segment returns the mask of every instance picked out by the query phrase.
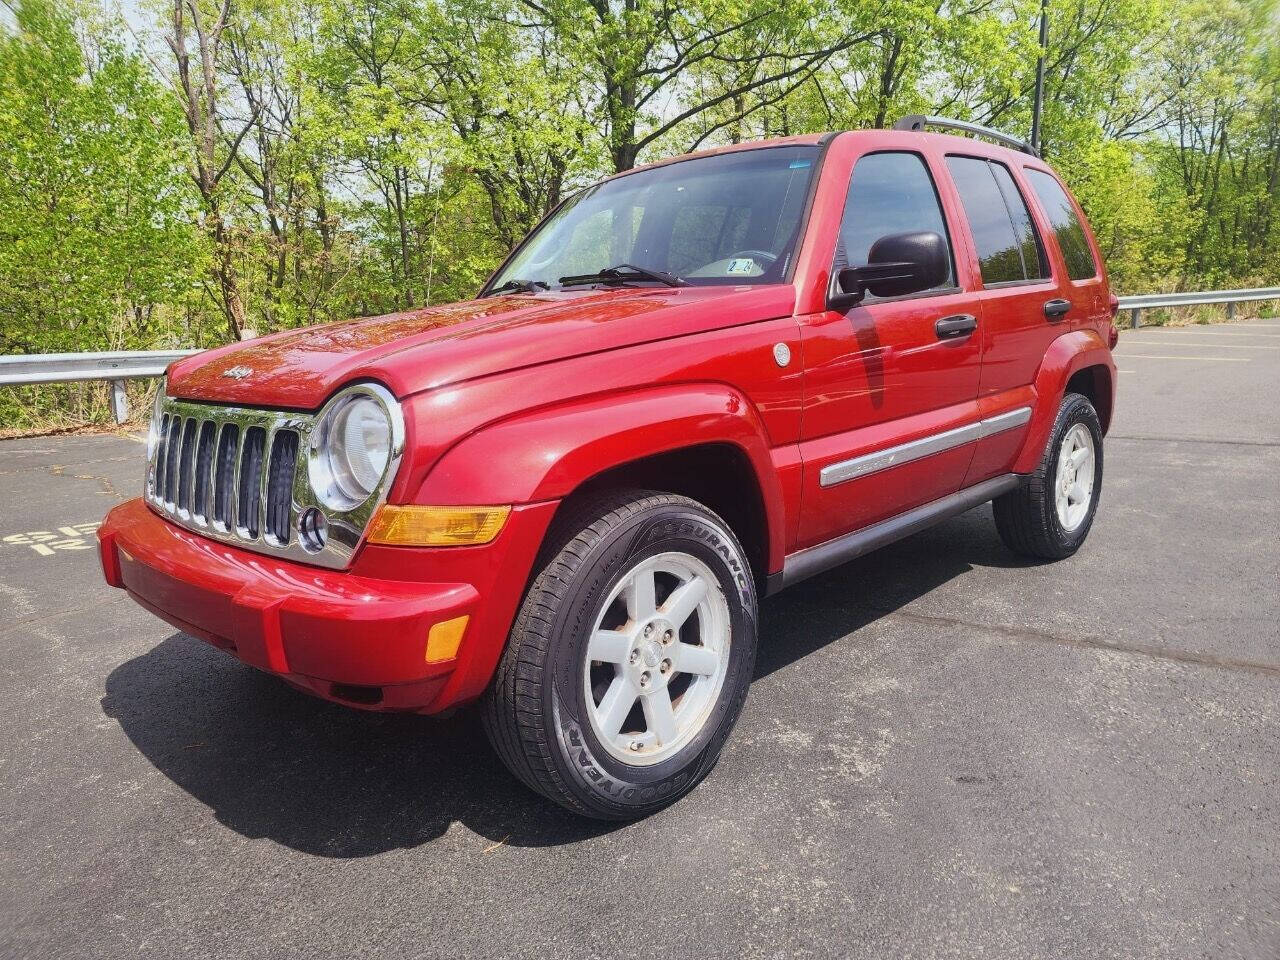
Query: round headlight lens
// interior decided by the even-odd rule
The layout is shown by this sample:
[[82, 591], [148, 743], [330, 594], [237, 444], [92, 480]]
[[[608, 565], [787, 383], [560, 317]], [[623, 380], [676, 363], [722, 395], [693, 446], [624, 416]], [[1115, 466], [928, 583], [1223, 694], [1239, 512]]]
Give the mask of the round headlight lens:
[[367, 500], [375, 491], [385, 472], [391, 457], [392, 427], [389, 415], [381, 403], [369, 396], [355, 395], [333, 406], [322, 421], [317, 436], [319, 442], [311, 461], [313, 489], [325, 506], [337, 510], [350, 510]]

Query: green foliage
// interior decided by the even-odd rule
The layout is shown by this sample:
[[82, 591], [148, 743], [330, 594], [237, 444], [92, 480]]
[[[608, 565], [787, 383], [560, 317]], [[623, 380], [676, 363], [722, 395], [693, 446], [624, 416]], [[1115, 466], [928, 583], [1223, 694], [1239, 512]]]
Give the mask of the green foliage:
[[[192, 229], [193, 199], [180, 162], [181, 134], [174, 105], [143, 61], [127, 53], [113, 33], [103, 30], [86, 43], [75, 33], [76, 22], [63, 5], [47, 0], [29, 0], [17, 9], [17, 30], [0, 34], [0, 187], [0, 353], [45, 352], [127, 348], [192, 340], [187, 313], [200, 304], [198, 273], [204, 253], [198, 233]], [[0, 423], [16, 419], [12, 396], [0, 393]]]
[[[151, 29], [123, 32], [101, 0], [7, 0], [0, 35], [0, 353], [216, 344], [241, 329], [268, 331], [467, 298], [522, 235], [571, 192], [601, 176], [673, 153], [761, 137], [884, 125], [907, 113], [943, 113], [1026, 134], [1031, 124], [1039, 0], [598, 0], [153, 0]], [[1119, 293], [1280, 282], [1280, 0], [1051, 0], [1043, 124], [1045, 152], [1085, 205]], [[0, 424], [50, 422], [55, 408], [74, 421], [105, 416], [104, 390], [78, 387], [0, 393]]]

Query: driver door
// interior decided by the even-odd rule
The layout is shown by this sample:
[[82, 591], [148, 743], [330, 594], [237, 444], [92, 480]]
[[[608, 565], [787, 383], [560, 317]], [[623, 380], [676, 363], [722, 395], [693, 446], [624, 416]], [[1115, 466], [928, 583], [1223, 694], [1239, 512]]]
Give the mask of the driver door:
[[[882, 300], [870, 295], [844, 313], [830, 309], [804, 320], [805, 395], [802, 426], [803, 489], [798, 548], [813, 546], [958, 491], [974, 452], [961, 428], [975, 420], [981, 356], [980, 303], [969, 279], [967, 262], [955, 254], [944, 206], [925, 155], [905, 149], [863, 154], [853, 165], [831, 271], [832, 278], [845, 266], [865, 264], [872, 244], [885, 235], [928, 230], [942, 235], [952, 256], [948, 279], [932, 289]], [[964, 273], [957, 277], [957, 259]]]

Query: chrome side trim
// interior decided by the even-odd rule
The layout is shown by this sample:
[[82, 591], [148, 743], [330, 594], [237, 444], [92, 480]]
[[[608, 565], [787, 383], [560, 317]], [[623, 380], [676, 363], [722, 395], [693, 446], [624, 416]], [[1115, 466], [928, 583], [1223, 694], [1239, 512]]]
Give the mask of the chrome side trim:
[[980, 423], [983, 438], [1020, 426], [1028, 422], [1032, 413], [1032, 407], [1021, 407], [1007, 412], [983, 419]]
[[942, 452], [1025, 424], [1031, 418], [1031, 407], [1022, 407], [998, 415], [892, 447], [828, 465], [820, 470], [820, 485], [826, 487], [845, 482]]

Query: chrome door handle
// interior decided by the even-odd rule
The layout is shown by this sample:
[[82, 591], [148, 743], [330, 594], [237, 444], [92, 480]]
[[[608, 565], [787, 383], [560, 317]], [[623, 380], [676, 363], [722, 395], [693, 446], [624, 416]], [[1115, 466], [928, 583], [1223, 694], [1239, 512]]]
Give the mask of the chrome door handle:
[[935, 325], [935, 331], [938, 339], [952, 339], [967, 336], [975, 330], [977, 325], [976, 317], [969, 315], [956, 315], [939, 319]]

